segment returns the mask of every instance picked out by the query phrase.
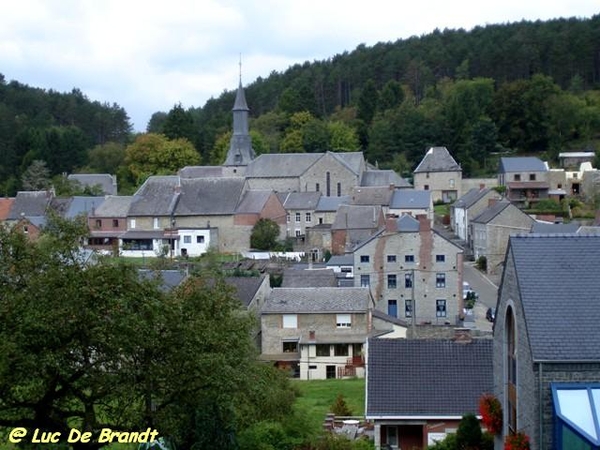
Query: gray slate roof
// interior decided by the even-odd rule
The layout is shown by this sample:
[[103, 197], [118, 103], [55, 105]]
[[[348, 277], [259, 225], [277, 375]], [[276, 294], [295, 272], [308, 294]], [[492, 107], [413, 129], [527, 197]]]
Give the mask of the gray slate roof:
[[579, 222], [575, 221], [568, 223], [561, 223], [557, 224], [553, 223], [546, 223], [535, 221], [532, 225], [531, 230], [532, 233], [555, 234], [576, 233], [579, 229], [581, 225]]
[[230, 178], [215, 178], [181, 179], [181, 195], [175, 211], [175, 216], [197, 215], [225, 215], [234, 214], [242, 193], [245, 181], [243, 178], [234, 177]]
[[134, 216], [167, 216], [171, 214], [176, 203], [178, 195], [177, 191], [180, 185], [180, 178], [177, 176], [150, 176], [133, 196], [129, 211], [129, 215]]
[[327, 154], [331, 155], [354, 173], [359, 174], [364, 158], [362, 152], [329, 152], [325, 153], [299, 153], [277, 154], [264, 154], [260, 155], [248, 164], [245, 175], [248, 178], [268, 178], [297, 177], [305, 173], [310, 167]]
[[321, 192], [291, 192], [289, 193], [282, 193], [278, 195], [283, 205], [286, 210], [315, 210], [321, 197]]
[[21, 191], [17, 193], [9, 213], [6, 219], [13, 220], [17, 220], [22, 217], [37, 216], [44, 216], [52, 198], [52, 194], [48, 191]]
[[338, 210], [332, 226], [332, 230], [341, 229], [374, 229], [378, 227], [382, 211], [380, 206], [341, 205]]
[[368, 288], [351, 287], [349, 288], [331, 287], [307, 288], [274, 288], [262, 309], [262, 313], [362, 313], [366, 313], [368, 307], [370, 302], [370, 294]]
[[398, 190], [394, 190], [390, 205], [390, 208], [399, 209], [426, 209], [431, 207], [431, 191], [426, 190], [404, 189], [400, 189]]
[[96, 217], [126, 217], [128, 213], [133, 197], [131, 196], [107, 196], [102, 204], [97, 207], [93, 215]]
[[520, 291], [530, 346], [534, 360], [589, 360], [600, 361], [600, 303], [597, 298], [600, 291], [600, 236], [572, 235], [549, 235], [525, 234], [510, 237], [507, 255], [514, 262], [518, 286]]
[[103, 194], [108, 195], [117, 195], [117, 181], [116, 176], [108, 174], [70, 174], [66, 179], [76, 181], [83, 186], [87, 186], [92, 187], [99, 185], [102, 189]]
[[327, 261], [326, 265], [329, 266], [349, 266], [347, 265], [353, 266], [354, 264], [354, 258], [352, 254], [345, 254], [343, 255], [334, 255]]
[[182, 178], [194, 178], [215, 177], [219, 177], [223, 176], [223, 166], [187, 166], [179, 170], [178, 175]]
[[374, 205], [389, 206], [395, 190], [390, 188], [389, 186], [359, 186], [353, 188], [351, 197], [352, 199], [352, 204], [357, 205]]
[[491, 222], [494, 218], [508, 207], [518, 208], [513, 205], [507, 200], [503, 200], [497, 202], [493, 205], [485, 209], [478, 215], [471, 220], [472, 223], [481, 223], [485, 224]]
[[493, 391], [492, 339], [475, 339], [470, 343], [458, 343], [451, 340], [429, 340], [383, 339], [371, 338], [368, 342], [367, 417], [431, 416], [446, 417], [451, 416], [460, 417], [469, 412], [478, 414], [478, 404], [480, 396], [484, 393]]
[[396, 220], [397, 226], [397, 231], [402, 232], [418, 232], [420, 224], [419, 220], [408, 214], [403, 214]]
[[457, 200], [453, 205], [454, 208], [462, 208], [467, 209], [469, 208], [480, 200], [487, 194], [492, 190], [489, 188], [482, 188], [484, 189], [476, 188], [472, 188], [466, 193]]
[[257, 214], [261, 212], [273, 191], [267, 190], [248, 190], [243, 194], [242, 198], [237, 206], [236, 213], [241, 214]]
[[427, 172], [441, 172], [462, 171], [460, 166], [450, 154], [446, 147], [431, 147], [427, 152], [425, 156], [414, 171], [414, 173]]
[[179, 286], [184, 281], [187, 276], [184, 271], [174, 270], [157, 270], [159, 271], [144, 269], [139, 269], [138, 273], [141, 278], [145, 280], [154, 280], [158, 282], [160, 290], [164, 292], [168, 292]]
[[543, 161], [536, 157], [502, 157], [500, 160], [499, 171], [500, 173], [517, 172], [547, 172], [548, 168]]
[[234, 289], [235, 293], [245, 307], [248, 307], [262, 284], [265, 280], [266, 274], [259, 277], [226, 277], [225, 280], [226, 284], [230, 286]]
[[69, 203], [68, 207], [64, 215], [65, 218], [73, 218], [81, 214], [91, 215], [95, 210], [98, 206], [102, 205], [106, 197], [74, 196]]
[[284, 269], [282, 283], [281, 287], [288, 288], [313, 287], [337, 287], [337, 282], [333, 269], [307, 269], [303, 270], [295, 269]]
[[392, 170], [367, 170], [363, 172], [361, 180], [361, 186], [388, 186], [393, 185], [397, 187], [411, 187], [411, 184]]
[[333, 212], [337, 211], [340, 205], [344, 204], [346, 205], [350, 204], [351, 197], [347, 196], [333, 197], [321, 196], [318, 203], [317, 208], [314, 210], [317, 212]]

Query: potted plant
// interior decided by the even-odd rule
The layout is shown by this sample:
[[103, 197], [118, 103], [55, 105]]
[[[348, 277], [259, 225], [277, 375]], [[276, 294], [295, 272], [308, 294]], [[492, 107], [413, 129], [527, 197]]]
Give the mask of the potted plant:
[[492, 394], [485, 394], [480, 398], [479, 405], [479, 411], [482, 418], [482, 422], [490, 433], [495, 435], [501, 433], [503, 422], [503, 413], [500, 401]]

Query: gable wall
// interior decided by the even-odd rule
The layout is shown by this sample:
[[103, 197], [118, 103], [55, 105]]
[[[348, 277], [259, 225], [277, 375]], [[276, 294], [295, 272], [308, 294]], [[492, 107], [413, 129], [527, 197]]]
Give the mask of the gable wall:
[[460, 198], [463, 194], [462, 187], [462, 172], [458, 171], [454, 171], [452, 172], [420, 172], [414, 174], [414, 188], [420, 190], [424, 190], [426, 185], [428, 185], [431, 192], [433, 203], [442, 199], [442, 191], [456, 191], [456, 198]]
[[354, 187], [359, 185], [361, 174], [355, 174], [331, 155], [326, 153], [300, 177], [300, 183], [301, 191], [312, 192], [317, 191], [316, 184], [319, 183], [319, 190], [325, 196], [327, 196], [326, 186], [327, 172], [330, 174], [330, 191], [329, 196], [333, 197], [337, 196], [337, 182], [341, 183], [341, 196], [350, 195]]

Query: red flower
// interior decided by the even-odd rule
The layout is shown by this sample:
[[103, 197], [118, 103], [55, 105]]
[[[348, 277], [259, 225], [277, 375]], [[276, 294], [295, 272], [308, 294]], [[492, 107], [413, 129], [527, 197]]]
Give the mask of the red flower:
[[530, 450], [530, 445], [528, 436], [522, 432], [519, 432], [514, 434], [508, 435], [505, 440], [504, 450]]
[[491, 434], [498, 434], [502, 432], [503, 418], [502, 406], [500, 402], [493, 394], [485, 394], [480, 398], [479, 407], [479, 411], [482, 418], [482, 422]]

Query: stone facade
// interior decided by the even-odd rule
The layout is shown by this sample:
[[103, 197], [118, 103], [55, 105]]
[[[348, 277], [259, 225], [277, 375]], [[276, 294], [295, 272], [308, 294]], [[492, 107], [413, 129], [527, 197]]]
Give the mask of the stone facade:
[[409, 321], [414, 319], [417, 324], [428, 323], [440, 325], [457, 324], [463, 308], [462, 289], [462, 250], [430, 228], [428, 219], [422, 217], [419, 230], [412, 232], [384, 231], [354, 250], [355, 286], [369, 286], [376, 303], [376, 308], [383, 312]]
[[301, 192], [322, 192], [323, 195], [329, 197], [339, 197], [351, 194], [354, 188], [360, 184], [360, 180], [365, 166], [363, 159], [360, 171], [357, 173], [350, 169], [330, 153], [326, 153], [320, 158], [318, 162], [309, 168], [305, 173], [301, 175], [299, 180]]
[[446, 203], [451, 203], [462, 195], [462, 171], [452, 171], [448, 172], [426, 172], [414, 174], [414, 189], [427, 190], [431, 191], [433, 202], [443, 201]]

